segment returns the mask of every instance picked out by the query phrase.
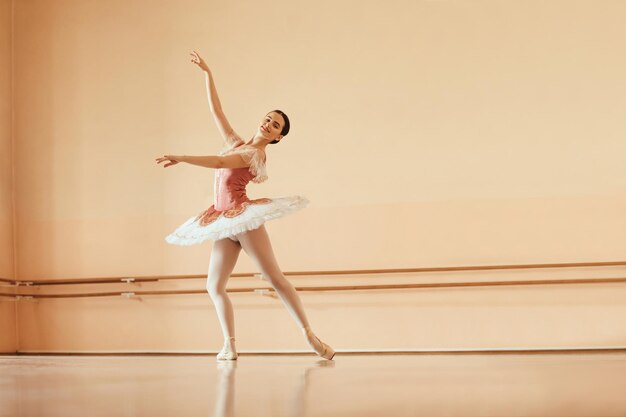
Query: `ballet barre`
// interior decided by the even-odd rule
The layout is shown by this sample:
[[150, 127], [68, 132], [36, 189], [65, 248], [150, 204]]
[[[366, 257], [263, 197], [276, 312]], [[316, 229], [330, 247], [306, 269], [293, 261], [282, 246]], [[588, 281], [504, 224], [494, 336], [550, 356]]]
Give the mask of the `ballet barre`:
[[[389, 269], [338, 270], [302, 271], [284, 271], [283, 274], [290, 277], [303, 276], [346, 275], [364, 275], [387, 274], [466, 271], [508, 270], [531, 269], [559, 268], [601, 267], [620, 266], [626, 266], [626, 261], [617, 261], [613, 262], [591, 262], [569, 263], [525, 264], [501, 265], [489, 265], [442, 267], [401, 268]], [[135, 277], [109, 277], [41, 280], [19, 280], [0, 277], [0, 281], [16, 286], [37, 286], [60, 285], [93, 284], [108, 284], [153, 282], [171, 280], [198, 279], [207, 279], [206, 274], [191, 274], [187, 275], [166, 275]], [[233, 273], [230, 278], [249, 277], [263, 278], [261, 273]]]
[[[561, 279], [551, 280], [513, 280], [491, 281], [457, 282], [433, 283], [405, 284], [388, 284], [333, 286], [317, 286], [295, 287], [297, 292], [336, 291], [392, 290], [411, 289], [442, 288], [475, 287], [510, 286], [545, 285], [599, 284], [626, 283], [626, 276], [616, 278]], [[132, 298], [144, 296], [159, 296], [182, 295], [206, 294], [206, 290], [167, 290], [163, 291], [104, 292], [84, 293], [48, 294], [18, 294], [0, 293], [0, 297], [8, 297], [17, 300], [32, 300], [56, 298], [109, 297], [121, 296], [127, 298]], [[273, 288], [231, 288], [225, 290], [229, 293], [252, 293], [277, 298]]]

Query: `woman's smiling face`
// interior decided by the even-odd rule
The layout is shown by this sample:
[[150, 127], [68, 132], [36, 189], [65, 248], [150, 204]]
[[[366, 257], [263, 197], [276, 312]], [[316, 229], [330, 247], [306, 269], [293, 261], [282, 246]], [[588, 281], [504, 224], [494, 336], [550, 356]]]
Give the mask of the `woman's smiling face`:
[[264, 118], [261, 122], [259, 126], [259, 131], [260, 135], [271, 141], [278, 139], [281, 136], [281, 132], [285, 123], [284, 118], [279, 113], [275, 112], [269, 112]]

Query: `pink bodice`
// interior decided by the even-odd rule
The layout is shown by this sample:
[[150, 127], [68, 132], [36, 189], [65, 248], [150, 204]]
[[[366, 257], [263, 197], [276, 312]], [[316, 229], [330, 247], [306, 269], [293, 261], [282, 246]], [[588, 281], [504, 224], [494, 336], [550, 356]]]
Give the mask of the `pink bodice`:
[[215, 175], [214, 193], [215, 197], [214, 206], [215, 210], [222, 211], [233, 209], [234, 207], [239, 206], [244, 202], [249, 200], [246, 193], [246, 186], [254, 177], [248, 167], [234, 169], [226, 168], [217, 169]]

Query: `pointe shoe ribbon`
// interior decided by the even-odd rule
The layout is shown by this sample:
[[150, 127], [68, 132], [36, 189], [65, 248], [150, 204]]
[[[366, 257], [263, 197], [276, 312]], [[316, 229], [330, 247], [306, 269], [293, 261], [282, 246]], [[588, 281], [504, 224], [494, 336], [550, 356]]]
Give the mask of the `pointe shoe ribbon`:
[[306, 337], [309, 344], [314, 350], [316, 354], [326, 359], [331, 360], [335, 356], [335, 352], [330, 346], [323, 342], [313, 333], [309, 327], [305, 327], [301, 329], [303, 333]]

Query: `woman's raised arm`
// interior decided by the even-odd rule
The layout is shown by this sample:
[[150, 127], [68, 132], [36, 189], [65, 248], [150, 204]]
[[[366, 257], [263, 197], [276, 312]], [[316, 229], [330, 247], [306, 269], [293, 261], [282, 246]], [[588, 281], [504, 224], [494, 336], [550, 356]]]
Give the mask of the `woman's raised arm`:
[[205, 62], [196, 51], [191, 52], [192, 58], [192, 62], [202, 69], [205, 74], [206, 87], [208, 100], [210, 109], [219, 130], [224, 139], [228, 143], [242, 141], [240, 137], [236, 134], [227, 119], [222, 109], [211, 71]]

